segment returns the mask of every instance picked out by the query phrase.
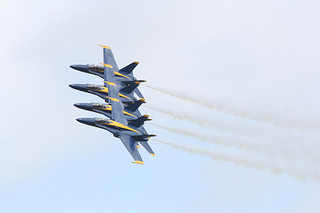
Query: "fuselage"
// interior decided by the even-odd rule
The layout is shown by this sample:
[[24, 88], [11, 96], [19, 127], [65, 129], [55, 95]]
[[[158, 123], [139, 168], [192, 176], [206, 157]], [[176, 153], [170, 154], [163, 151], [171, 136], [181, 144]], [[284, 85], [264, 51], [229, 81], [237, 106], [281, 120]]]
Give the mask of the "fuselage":
[[143, 129], [145, 128], [135, 128], [128, 125], [124, 125], [115, 121], [109, 119], [97, 118], [78, 118], [77, 121], [82, 123], [88, 125], [104, 129], [110, 132], [116, 137], [122, 134], [130, 136], [137, 137], [147, 135], [147, 132]]
[[[105, 66], [101, 65], [85, 64], [87, 65], [74, 64], [76, 65], [71, 65], [70, 67], [76, 70], [87, 73], [96, 75], [102, 78], [104, 78], [104, 67]], [[133, 75], [129, 74], [125, 74], [120, 72], [114, 71], [115, 76], [117, 81], [121, 82], [130, 81], [135, 81], [137, 80]]]
[[[103, 103], [77, 103], [73, 105], [79, 108], [90, 111], [99, 113], [104, 115], [110, 118], [112, 118], [112, 109], [111, 105]], [[127, 120], [131, 120], [136, 119], [141, 116], [140, 112], [138, 110], [135, 112], [123, 110], [124, 115], [126, 119]]]
[[[104, 86], [100, 85], [88, 84], [70, 84], [69, 86], [74, 89], [81, 91], [90, 93], [98, 96], [106, 101], [108, 100], [108, 88]], [[119, 93], [119, 97], [121, 102], [132, 102], [136, 101], [136, 99], [133, 94], [125, 94]]]

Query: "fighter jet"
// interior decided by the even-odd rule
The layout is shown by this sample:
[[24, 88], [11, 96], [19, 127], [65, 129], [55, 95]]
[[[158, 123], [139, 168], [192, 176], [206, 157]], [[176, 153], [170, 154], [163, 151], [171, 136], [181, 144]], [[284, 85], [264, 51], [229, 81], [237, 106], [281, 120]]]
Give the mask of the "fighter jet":
[[[70, 84], [69, 86], [74, 89], [85, 92], [93, 94], [98, 96], [106, 101], [107, 101], [108, 93], [108, 89], [107, 87], [102, 85], [86, 84]], [[134, 82], [125, 87], [124, 87], [121, 89], [120, 90], [121, 93], [119, 93], [120, 99], [123, 102], [132, 102], [136, 101], [136, 99], [133, 94], [133, 90], [141, 83], [139, 82]]]
[[[134, 68], [140, 63], [136, 61], [119, 70], [115, 71], [114, 72], [117, 81], [122, 82], [131, 81], [135, 81], [137, 80], [133, 75], [132, 73]], [[100, 76], [98, 77], [104, 78], [104, 67], [103, 65], [85, 64], [86, 65], [78, 64], [73, 64], [75, 65], [70, 65], [71, 68], [79, 71], [95, 75]], [[117, 69], [116, 67], [115, 70]]]
[[[99, 113], [104, 115], [107, 117], [112, 118], [112, 114], [111, 109], [112, 111], [112, 106], [108, 104], [104, 103], [77, 103], [73, 105], [81, 109], [85, 110]], [[145, 103], [143, 98], [139, 100], [132, 103], [128, 103], [126, 107], [125, 106], [123, 112], [126, 119], [129, 123], [133, 123], [137, 122], [135, 120], [139, 119], [140, 116], [141, 118], [141, 113], [139, 112], [138, 107], [143, 103]], [[140, 131], [147, 133], [144, 127], [141, 125], [140, 129], [142, 130]], [[146, 119], [146, 121], [150, 121], [152, 119]], [[143, 116], [147, 117], [147, 114]], [[146, 143], [142, 143], [143, 146]], [[147, 146], [146, 149], [149, 151]], [[137, 143], [138, 149], [139, 147]]]
[[123, 112], [124, 108], [119, 96], [119, 91], [116, 86], [117, 82], [111, 65], [105, 64], [105, 68], [104, 72], [106, 76], [108, 87], [108, 101], [111, 106], [111, 119], [95, 118], [78, 118], [77, 121], [89, 125], [107, 130], [120, 139], [127, 149], [132, 156], [135, 161], [132, 163], [143, 164], [142, 159], [137, 148], [138, 144], [139, 143], [146, 148], [146, 149], [151, 155], [155, 155], [153, 151], [147, 142], [149, 138], [156, 135], [149, 135], [145, 130], [141, 128], [144, 123], [144, 121], [148, 120], [148, 116], [145, 115], [135, 120], [128, 122]]
[[[104, 103], [77, 103], [73, 105], [81, 109], [99, 113], [104, 115], [110, 118], [112, 117], [112, 113], [111, 112], [112, 106], [108, 104]], [[134, 102], [130, 103], [128, 103], [124, 108], [123, 112], [127, 120], [133, 120], [139, 118], [137, 117], [141, 117], [141, 113], [138, 111], [138, 107], [143, 103], [145, 103], [145, 101], [144, 99], [140, 99]]]
[[[104, 63], [106, 64], [110, 64], [113, 68], [116, 79], [119, 82], [124, 82], [122, 83], [138, 81], [137, 80], [133, 75], [133, 69], [140, 63], [136, 61], [119, 70], [110, 47], [102, 45], [98, 45], [102, 47], [103, 47], [104, 55]], [[104, 66], [102, 65], [97, 65], [89, 64], [83, 65], [79, 64], [75, 64], [70, 66], [72, 68], [76, 70], [91, 74], [96, 75], [102, 78], [104, 78]], [[144, 98], [142, 94], [138, 88], [135, 88], [134, 91], [138, 96], [140, 98]]]

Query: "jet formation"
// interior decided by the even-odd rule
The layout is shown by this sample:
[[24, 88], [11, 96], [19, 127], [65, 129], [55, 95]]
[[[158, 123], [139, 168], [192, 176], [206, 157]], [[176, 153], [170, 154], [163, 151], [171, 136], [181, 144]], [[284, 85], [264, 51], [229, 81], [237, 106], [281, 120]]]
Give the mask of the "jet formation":
[[[141, 144], [153, 157], [155, 154], [148, 143], [148, 140], [156, 135], [146, 133], [147, 132], [143, 126], [145, 121], [151, 120], [148, 115], [142, 115], [139, 110], [139, 107], [144, 103], [146, 103], [144, 97], [138, 88], [139, 84], [146, 81], [142, 80], [137, 80], [133, 75], [133, 70], [140, 62], [134, 62], [119, 70], [110, 47], [102, 45], [98, 45], [103, 48], [103, 62], [99, 65], [93, 65], [89, 64], [83, 65], [77, 64], [69, 66], [76, 70], [101, 77], [103, 80], [103, 85], [87, 84], [69, 84], [70, 87], [77, 90], [95, 95], [103, 99], [106, 103], [78, 103], [74, 104], [77, 108], [101, 114], [108, 118], [81, 118], [75, 119], [79, 122], [88, 125], [106, 130], [112, 133], [114, 137], [120, 138], [120, 139], [133, 158], [135, 163], [139, 164], [143, 164], [143, 161], [138, 150]], [[140, 99], [135, 98], [135, 93], [138, 98]]]

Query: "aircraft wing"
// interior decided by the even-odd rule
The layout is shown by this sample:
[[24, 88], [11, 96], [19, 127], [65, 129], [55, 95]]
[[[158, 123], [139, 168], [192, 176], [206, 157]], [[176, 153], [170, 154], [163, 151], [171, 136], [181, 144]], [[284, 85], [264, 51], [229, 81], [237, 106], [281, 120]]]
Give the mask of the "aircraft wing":
[[102, 45], [98, 45], [104, 48], [103, 49], [104, 64], [109, 64], [113, 67], [114, 71], [118, 72], [119, 70], [119, 69], [114, 58], [114, 56], [112, 52], [110, 47]]
[[137, 148], [137, 142], [130, 136], [124, 135], [120, 135], [119, 137], [124, 145], [135, 161], [132, 163], [143, 164], [142, 158], [141, 157]]
[[124, 108], [122, 104], [119, 99], [119, 92], [116, 86], [117, 82], [111, 65], [107, 64], [104, 64], [105, 68], [104, 73], [105, 84], [108, 88], [108, 103], [111, 104], [112, 108], [111, 113], [112, 111], [112, 120], [122, 124], [127, 125], [128, 123], [123, 113]]
[[[112, 52], [110, 47], [102, 45], [98, 45], [104, 48], [103, 49], [104, 64], [110, 64], [113, 68], [114, 71], [119, 72], [119, 69], [114, 58], [114, 56]], [[138, 88], [135, 88], [134, 91], [138, 96], [139, 98], [143, 98], [144, 100], [144, 97]], [[128, 67], [132, 70], [137, 66], [138, 62], [133, 62], [135, 63], [132, 63], [131, 67]], [[127, 74], [127, 73], [123, 72], [126, 70], [123, 70], [124, 68], [122, 69], [122, 73]]]
[[[115, 86], [111, 85], [110, 84], [108, 88], [109, 92], [108, 93], [109, 97], [110, 98], [108, 98], [110, 102], [109, 103], [111, 104], [112, 108], [111, 113], [112, 111], [112, 120], [113, 120], [124, 125], [126, 125], [128, 124], [127, 120], [126, 120], [124, 115], [123, 110], [124, 109], [122, 104], [119, 99], [119, 97], [116, 92], [115, 90]], [[117, 95], [112, 95], [115, 94]]]

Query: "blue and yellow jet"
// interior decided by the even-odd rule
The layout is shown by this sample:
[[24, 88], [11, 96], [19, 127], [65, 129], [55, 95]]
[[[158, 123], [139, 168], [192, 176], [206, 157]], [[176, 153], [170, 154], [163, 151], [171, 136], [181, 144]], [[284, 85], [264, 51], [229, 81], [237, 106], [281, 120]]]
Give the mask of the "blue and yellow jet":
[[[104, 103], [77, 103], [73, 105], [76, 106], [78, 108], [85, 110], [99, 113], [104, 115], [110, 118], [112, 117], [111, 110], [112, 109], [111, 105]], [[124, 108], [123, 112], [127, 120], [131, 120], [136, 119], [139, 117], [141, 117], [141, 113], [139, 112], [138, 107], [143, 103], [145, 103], [144, 99], [140, 99], [136, 101], [128, 104]]]
[[[108, 90], [107, 86], [91, 84], [70, 84], [69, 86], [74, 89], [84, 92], [90, 93], [96, 95], [101, 98], [105, 100], [107, 103], [108, 97]], [[134, 102], [137, 100], [134, 96], [133, 91], [140, 83], [141, 82], [134, 82], [129, 85], [122, 88], [120, 90], [121, 93], [119, 93], [120, 99], [122, 102], [126, 102], [131, 103], [129, 102]]]
[[117, 87], [117, 82], [111, 65], [107, 64], [104, 64], [106, 70], [104, 70], [107, 81], [104, 82], [107, 84], [108, 92], [108, 101], [111, 106], [111, 119], [95, 118], [78, 118], [77, 121], [89, 125], [107, 130], [120, 139], [127, 149], [132, 156], [135, 161], [132, 163], [143, 164], [143, 161], [138, 150], [139, 142], [151, 155], [155, 155], [148, 143], [149, 138], [156, 135], [149, 135], [142, 126], [147, 119], [148, 121], [148, 116], [145, 115], [135, 120], [128, 122], [123, 112], [124, 108], [122, 103], [119, 97], [119, 91]]
[[[114, 73], [117, 81], [122, 83], [133, 82], [137, 81], [137, 80], [133, 75], [133, 69], [140, 63], [136, 61], [119, 70], [110, 47], [102, 45], [98, 45], [102, 47], [103, 47], [104, 54], [104, 63], [106, 64], [110, 64], [113, 68]], [[99, 76], [99, 77], [104, 78], [104, 66], [102, 65], [97, 65], [89, 64], [83, 65], [79, 64], [75, 64], [70, 66], [72, 68], [79, 71]], [[135, 88], [134, 91], [138, 96], [140, 98], [144, 99], [143, 95], [142, 94], [138, 88]]]

